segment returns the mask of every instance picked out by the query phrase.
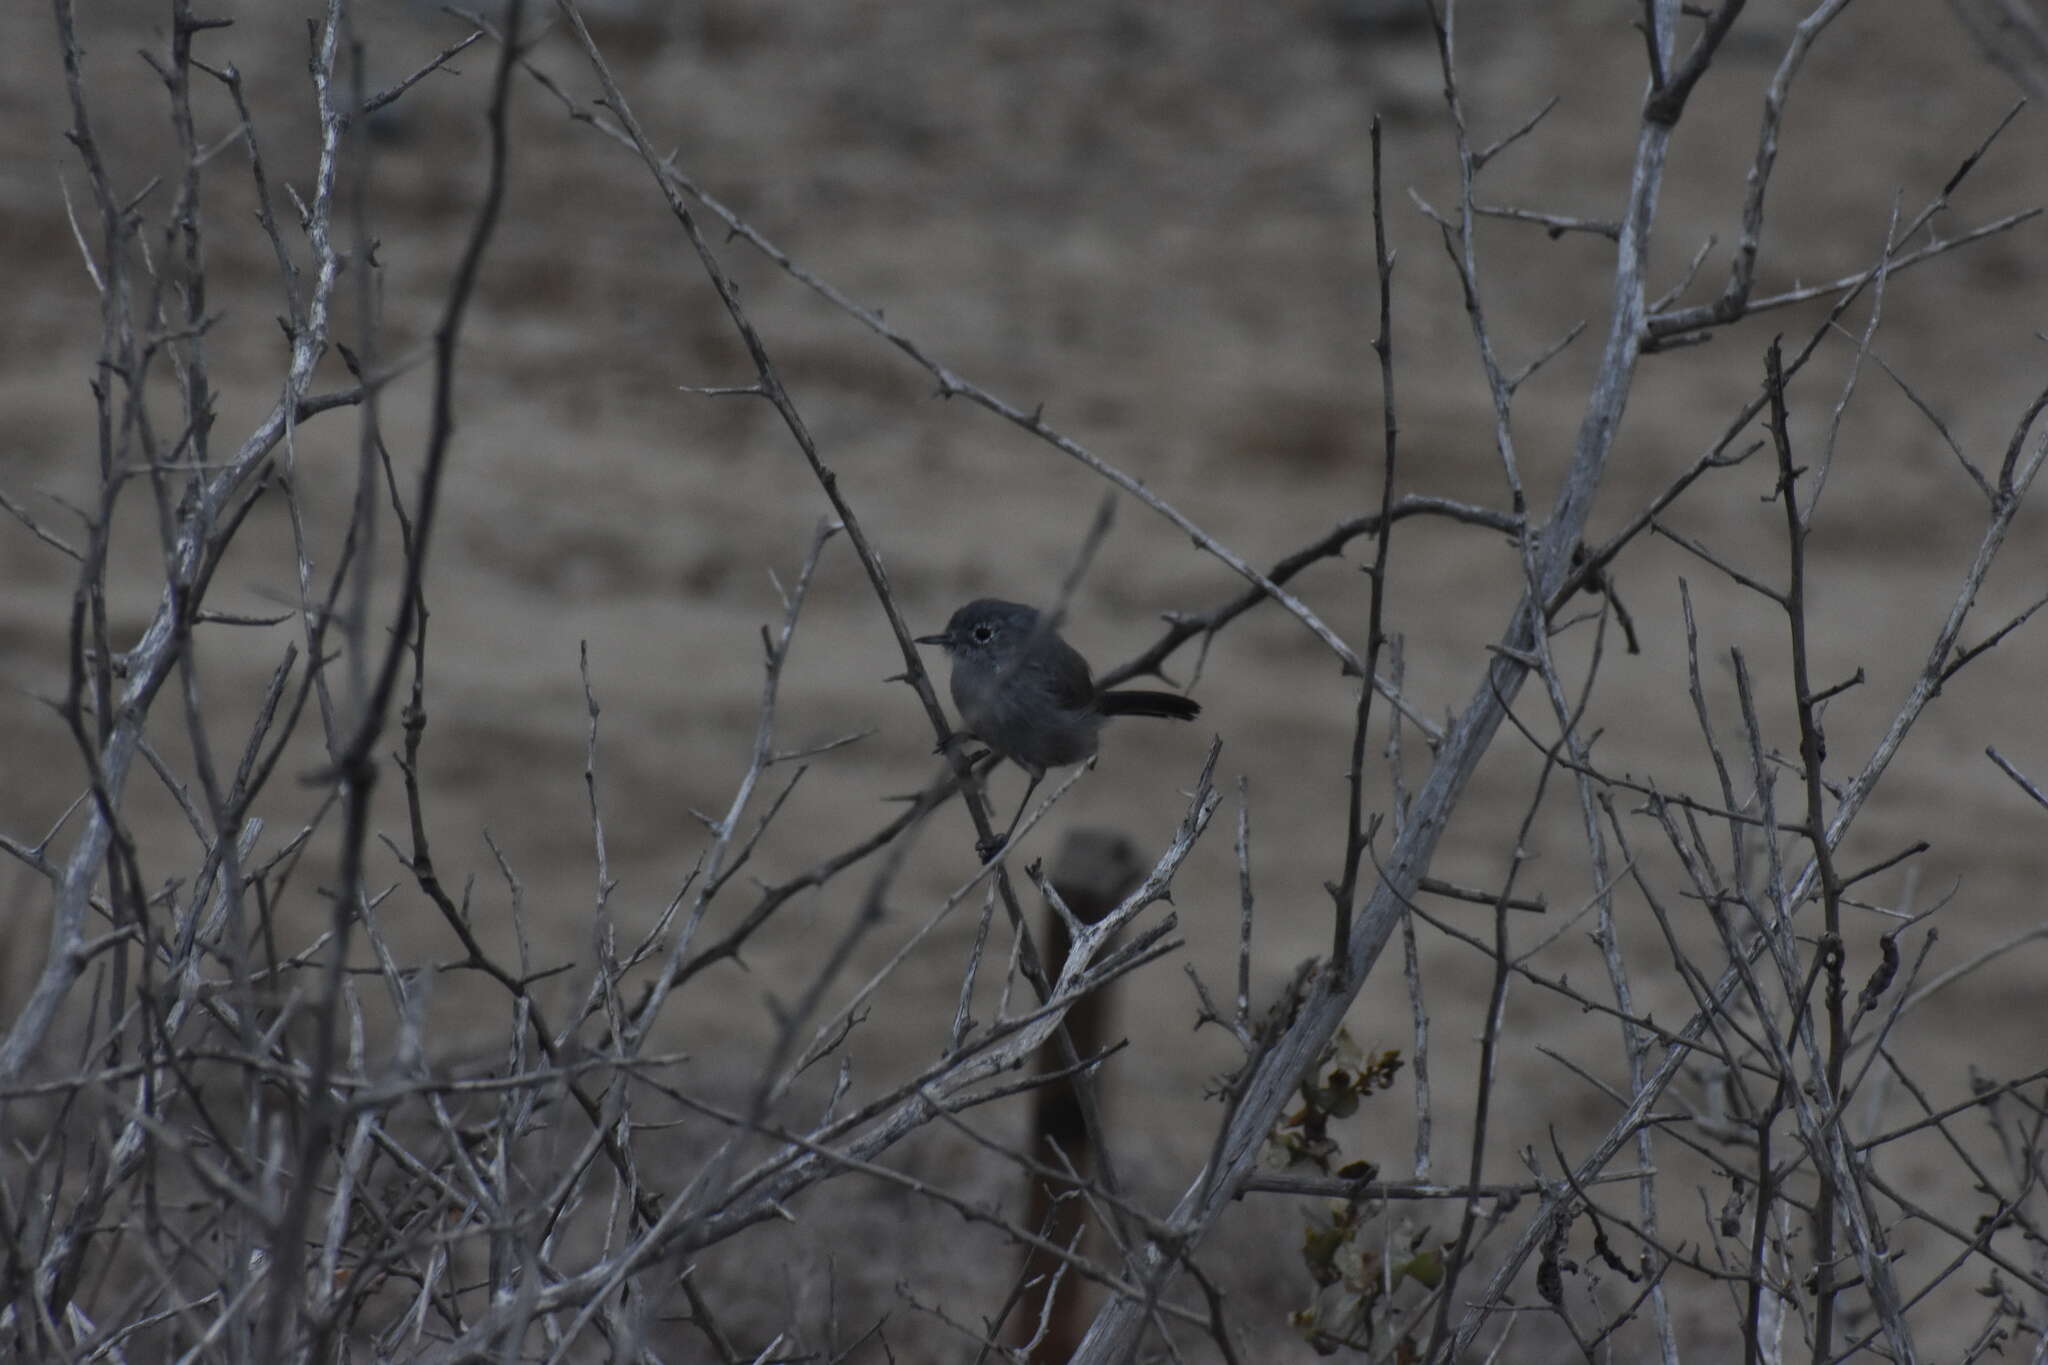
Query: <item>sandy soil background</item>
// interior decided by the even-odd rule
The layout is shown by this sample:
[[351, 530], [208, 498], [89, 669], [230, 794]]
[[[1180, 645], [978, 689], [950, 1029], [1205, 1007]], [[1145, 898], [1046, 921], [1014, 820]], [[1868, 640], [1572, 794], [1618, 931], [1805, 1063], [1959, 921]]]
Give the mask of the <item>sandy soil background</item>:
[[[1404, 489], [1504, 504], [1490, 412], [1452, 272], [1409, 191], [1448, 208], [1456, 183], [1428, 31], [1368, 21], [1373, 5], [710, 3], [599, 28], [643, 124], [692, 174], [818, 274], [875, 307], [947, 365], [1059, 426], [1261, 565], [1374, 505], [1380, 476], [1367, 120], [1385, 117]], [[748, 379], [746, 359], [679, 231], [635, 160], [523, 83], [511, 193], [462, 356], [459, 430], [429, 589], [435, 614], [424, 774], [444, 876], [476, 875], [485, 918], [505, 915], [484, 829], [524, 879], [543, 957], [587, 956], [595, 870], [584, 791], [580, 641], [602, 709], [599, 789], [620, 924], [644, 930], [676, 891], [746, 761], [759, 685], [757, 637], [826, 503], [766, 406], [678, 392]], [[1103, 488], [1087, 470], [964, 402], [934, 403], [922, 372], [736, 243], [722, 255], [915, 623], [934, 630], [969, 596], [1051, 597]], [[1350, 688], [1299, 624], [1268, 606], [1217, 638], [1199, 669], [1200, 727], [1125, 723], [1033, 847], [1084, 821], [1162, 846], [1212, 733], [1252, 799], [1261, 991], [1327, 942], [1326, 880], [1338, 871]], [[1895, 206], [1917, 213], [2016, 98], [1938, 7], [1869, 2], [1826, 33], [1792, 99], [1764, 242], [1759, 292], [1846, 275], [1873, 260]], [[1984, 508], [1931, 427], [1874, 367], [1848, 410], [1813, 546], [1818, 678], [1868, 677], [1829, 711], [1832, 774], [1852, 772], [1891, 717], [1972, 552]], [[1921, 908], [1950, 893], [1930, 968], [1948, 968], [2042, 920], [2043, 816], [1982, 753], [2048, 775], [2037, 627], [1958, 677], [1915, 735], [1842, 856], [1858, 868], [1925, 837], [1932, 851], [1862, 888], [1874, 902]], [[10, 321], [0, 336], [1, 486], [55, 525], [90, 485], [96, 310], [58, 187], [83, 202], [47, 13], [0, 9], [0, 270]], [[752, 1349], [787, 1320], [844, 1342], [884, 1311], [899, 1348], [951, 1353], [959, 1342], [896, 1296], [896, 1276], [966, 1318], [993, 1309], [1013, 1259], [996, 1240], [893, 1192], [838, 1183], [808, 1205], [809, 1225], [750, 1236], [705, 1270]], [[1477, 142], [1490, 142], [1560, 96], [1543, 128], [1487, 171], [1484, 200], [1598, 218], [1619, 208], [1643, 76], [1631, 4], [1467, 5], [1460, 68]], [[931, 769], [930, 740], [860, 566], [842, 541], [828, 548], [783, 689], [783, 743], [875, 732], [812, 766], [754, 868], [771, 882], [864, 835]], [[1693, 589], [1716, 724], [1734, 725], [1733, 645], [1762, 679], [1770, 741], [1793, 754], [1782, 619], [1664, 541], [1644, 541], [1617, 569], [1643, 652], [1609, 650], [1590, 713], [1608, 766], [1705, 793], [1712, 778], [1686, 696], [1678, 580]], [[1891, 280], [1876, 350], [1991, 465], [2042, 376], [2038, 222]], [[372, 195], [393, 353], [426, 337], [480, 188], [487, 59], [481, 48], [414, 91], [379, 129]], [[0, 828], [35, 840], [78, 792], [78, 759], [42, 698], [62, 691], [71, 566], [14, 526], [0, 527]], [[1218, 1115], [1201, 1084], [1235, 1063], [1172, 961], [1131, 984], [1118, 1025], [1132, 1043], [1105, 1078], [1132, 1184], [1162, 1207], [1194, 1176]], [[1722, 282], [1764, 87], [1800, 10], [1758, 0], [1676, 138], [1651, 275], [1661, 291], [1712, 236], [1696, 300]], [[1757, 386], [1769, 337], [1805, 338], [1821, 315], [1792, 308], [1645, 361], [1593, 527], [1606, 535], [1716, 438]], [[1388, 597], [1418, 708], [1462, 708], [1516, 595], [1516, 557], [1496, 535], [1411, 521], [1399, 533]], [[281, 371], [277, 288], [239, 152], [208, 168], [219, 440], [235, 440], [270, 402]], [[1613, 1102], [1535, 1049], [1562, 1051], [1612, 1083], [1622, 1074], [1611, 1026], [1545, 994], [1515, 990], [1489, 1172], [1516, 1172], [1515, 1151], [1604, 1132]], [[738, 968], [711, 972], [676, 1007], [674, 1032], [711, 1091], [748, 1079], [774, 991], [791, 991], [858, 902], [859, 881], [789, 906]], [[1217, 604], [1238, 581], [1128, 499], [1074, 605], [1068, 637], [1103, 669], [1154, 639], [1160, 612]], [[1610, 244], [1491, 222], [1478, 235], [1485, 305], [1510, 370], [1581, 321], [1604, 328]], [[2038, 950], [2022, 950], [1916, 1013], [1905, 1055], [1937, 1105], [1965, 1095], [1969, 1068], [2009, 1077], [2043, 1064]], [[164, 41], [156, 6], [87, 7], [88, 78], [118, 184], [135, 188], [170, 165], [160, 90], [134, 50]], [[312, 163], [303, 4], [258, 4], [200, 49], [245, 71], [273, 175], [302, 185]], [[1440, 1177], [1463, 1172], [1485, 961], [1425, 932]], [[1225, 1225], [1211, 1257], [1263, 1359], [1290, 1359], [1284, 1314], [1306, 1298], [1295, 1209], [1266, 1204]], [[943, 1040], [972, 918], [958, 917], [849, 1043], [859, 1076], [894, 1074]], [[1537, 766], [1529, 744], [1503, 732], [1436, 862], [1438, 875], [1489, 886], [1503, 874]], [[1671, 520], [1771, 581], [1783, 574], [1782, 521], [1760, 463], [1705, 484]], [[1584, 338], [1522, 392], [1513, 427], [1533, 505], [1546, 508], [1568, 454], [1598, 342]], [[1230, 978], [1238, 917], [1228, 807], [1177, 887], [1186, 960], [1219, 986]], [[1977, 169], [1937, 228], [1944, 234], [2048, 199], [2039, 116], [2025, 114]], [[936, 820], [861, 966], [877, 963], [970, 868], [972, 835], [956, 810]], [[220, 573], [214, 605], [254, 613], [291, 599], [288, 528], [276, 507], [259, 514]], [[1530, 838], [1524, 884], [1565, 912], [1591, 888], [1570, 789], [1556, 783]], [[203, 675], [230, 737], [295, 627], [204, 637]], [[354, 420], [342, 413], [307, 426], [296, 456], [329, 557], [353, 478]], [[462, 29], [390, 2], [360, 9], [374, 85], [397, 78]], [[0, 1003], [10, 1011], [39, 961], [46, 894], [31, 873], [5, 872]], [[119, 633], [136, 631], [156, 604], [155, 529], [143, 495], [129, 499], [111, 589]], [[2035, 508], [1989, 583], [1972, 641], [2048, 587]], [[1367, 542], [1300, 579], [1305, 597], [1348, 639], [1365, 637]], [[1640, 1007], [1675, 1022], [1686, 1002], [1638, 899], [1621, 912]], [[452, 1061], [489, 1046], [504, 1023], [498, 1000], [453, 981], [437, 997], [435, 1035]], [[146, 774], [129, 798], [153, 878], [189, 870], [191, 834]], [[1014, 1177], [956, 1144], [920, 1140], [902, 1162], [988, 1199], [1015, 1198]], [[1344, 1136], [1349, 1152], [1409, 1170], [1412, 1098], [1403, 1086]], [[1361, 1042], [1407, 1049], [1409, 1005], [1390, 956], [1353, 1015]], [[1794, 390], [1802, 441], [1823, 438], [1851, 348], [1836, 342]], [[403, 884], [382, 920], [418, 961], [453, 949]], [[424, 376], [394, 390], [384, 420], [402, 461], [419, 452]], [[1932, 1359], [1982, 1312], [1964, 1292], [1924, 1309]], [[1684, 1333], [1712, 1347], [1733, 1327], [1722, 1297], [1681, 1295]], [[1930, 1193], [1951, 1179], [1935, 1146], [1897, 1148], [1892, 1177]], [[270, 848], [311, 810], [312, 794], [280, 781], [265, 811]], [[560, 33], [536, 57], [579, 100], [596, 84]], [[1933, 1272], [1952, 1246], [1909, 1227], [1906, 1283]], [[1598, 960], [1573, 932], [1552, 961], [1595, 990]], [[1859, 915], [1849, 945], [1857, 981], [1888, 921]], [[292, 921], [308, 934], [327, 912], [302, 873]], [[1673, 1239], [1697, 1237], [1689, 1186], [1669, 1211]], [[232, 110], [206, 91], [201, 136], [226, 135]], [[1533, 688], [1517, 709], [1542, 736], [1555, 733]], [[157, 736], [175, 766], [185, 741], [166, 707]], [[400, 833], [395, 777], [380, 800], [380, 827]], [[1956, 1182], [1960, 1223], [1989, 1205]], [[405, 880], [380, 849], [379, 884]]]

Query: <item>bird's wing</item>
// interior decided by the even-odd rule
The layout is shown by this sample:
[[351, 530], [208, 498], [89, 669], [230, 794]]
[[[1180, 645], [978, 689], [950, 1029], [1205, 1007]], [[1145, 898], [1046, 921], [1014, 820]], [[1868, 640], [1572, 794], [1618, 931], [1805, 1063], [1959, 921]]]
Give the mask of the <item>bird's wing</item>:
[[1095, 694], [1091, 671], [1084, 657], [1057, 635], [1044, 636], [1034, 651], [1049, 683], [1052, 697], [1063, 710], [1084, 710], [1092, 707]]

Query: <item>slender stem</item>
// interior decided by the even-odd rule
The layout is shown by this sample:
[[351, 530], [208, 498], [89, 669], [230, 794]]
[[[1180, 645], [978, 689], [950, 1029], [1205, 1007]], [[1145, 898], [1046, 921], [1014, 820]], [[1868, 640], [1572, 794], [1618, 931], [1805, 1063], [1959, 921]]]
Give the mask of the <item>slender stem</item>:
[[[1790, 630], [1794, 689], [1809, 832], [1827, 829], [1821, 768], [1825, 752], [1816, 700], [1811, 687], [1805, 607], [1805, 546], [1810, 527], [1798, 508], [1797, 477], [1789, 436], [1780, 347], [1774, 340], [1766, 359], [1771, 432], [1780, 470], [1778, 491], [1786, 516], [1790, 577], [1782, 600]], [[1818, 953], [1828, 977], [1824, 997], [1828, 1026], [1826, 1100], [1839, 1107], [1841, 1081], [1848, 1050], [1842, 975], [1843, 952], [1840, 919], [1841, 885], [1827, 838], [1811, 839], [1821, 883], [1824, 931]], [[1816, 1214], [1816, 1310], [1814, 1360], [1821, 1363], [1831, 1358], [1834, 1317], [1834, 1257], [1837, 1203], [1851, 1194], [1836, 1187], [1832, 1162], [1815, 1160], [1821, 1183]]]

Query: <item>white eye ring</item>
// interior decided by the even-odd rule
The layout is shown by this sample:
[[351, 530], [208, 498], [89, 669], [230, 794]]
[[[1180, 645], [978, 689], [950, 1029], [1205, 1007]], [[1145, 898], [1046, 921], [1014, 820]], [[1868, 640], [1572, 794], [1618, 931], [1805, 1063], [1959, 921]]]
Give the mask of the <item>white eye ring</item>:
[[972, 632], [974, 640], [978, 643], [986, 644], [993, 638], [993, 631], [987, 624], [975, 626]]

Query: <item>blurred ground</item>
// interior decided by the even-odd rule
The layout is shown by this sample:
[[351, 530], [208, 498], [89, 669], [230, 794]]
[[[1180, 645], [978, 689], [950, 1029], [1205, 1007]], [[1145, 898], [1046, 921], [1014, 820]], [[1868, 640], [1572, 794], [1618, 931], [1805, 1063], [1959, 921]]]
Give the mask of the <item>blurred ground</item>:
[[[1380, 484], [1367, 123], [1385, 117], [1404, 489], [1505, 505], [1465, 312], [1435, 231], [1408, 192], [1448, 209], [1456, 201], [1427, 29], [1372, 21], [1373, 6], [713, 2], [599, 28], [640, 119], [680, 164], [818, 274], [887, 316], [946, 365], [1047, 418], [1260, 565], [1373, 506]], [[752, 740], [759, 626], [779, 611], [770, 572], [788, 581], [827, 508], [766, 406], [677, 388], [746, 382], [744, 353], [644, 170], [529, 82], [517, 98], [515, 170], [459, 376], [458, 441], [429, 586], [434, 613], [425, 778], [444, 877], [475, 875], [485, 918], [504, 914], [487, 828], [524, 881], [542, 958], [587, 957], [594, 884], [579, 641], [602, 707], [599, 770], [613, 906], [626, 931], [645, 930], [685, 878], [705, 839], [692, 811], [723, 812]], [[938, 403], [914, 366], [735, 243], [722, 252], [915, 625], [933, 629], [972, 595], [1047, 599], [1068, 567], [1102, 488], [1087, 471], [963, 402]], [[1110, 822], [1156, 849], [1177, 819], [1207, 739], [1249, 787], [1258, 896], [1255, 984], [1322, 950], [1337, 869], [1350, 690], [1309, 635], [1271, 607], [1219, 637], [1200, 665], [1200, 728], [1125, 724], [1034, 846], [1048, 851], [1060, 826]], [[1794, 91], [1770, 203], [1758, 293], [1862, 268], [1875, 257], [1896, 204], [1911, 218], [2013, 103], [1945, 14], [1896, 4], [1854, 6], [1823, 39]], [[1975, 546], [1983, 508], [1936, 433], [1874, 366], [1844, 420], [1813, 549], [1818, 679], [1868, 678], [1830, 710], [1831, 775], [1846, 776], [1890, 719]], [[48, 16], [31, 6], [0, 10], [0, 270], [11, 324], [0, 335], [1, 486], [55, 525], [65, 516], [43, 494], [83, 496], [92, 466], [96, 304], [67, 226], [60, 182], [84, 206]], [[1874, 902], [1922, 908], [1952, 893], [1931, 964], [1936, 971], [2041, 920], [2042, 815], [1982, 757], [1987, 743], [2036, 776], [2048, 773], [2048, 738], [2037, 717], [2046, 650], [2024, 629], [1949, 686], [1841, 856], [1854, 869], [1918, 838], [1934, 847], [1863, 889]], [[1516, 127], [1554, 95], [1544, 126], [1489, 169], [1482, 198], [1584, 217], [1612, 217], [1631, 154], [1643, 43], [1617, 1], [1463, 7], [1460, 55], [1475, 143]], [[866, 740], [814, 763], [751, 870], [767, 882], [852, 842], [930, 771], [930, 743], [871, 592], [843, 541], [829, 548], [783, 685], [782, 748], [873, 728]], [[1012, 1254], [908, 1200], [834, 1185], [809, 1229], [775, 1230], [710, 1274], [739, 1285], [775, 1265], [727, 1325], [758, 1335], [793, 1316], [853, 1332], [892, 1308], [891, 1338], [955, 1350], [875, 1266], [969, 1317], [993, 1310]], [[1711, 710], [1735, 734], [1731, 645], [1764, 683], [1770, 739], [1795, 754], [1781, 621], [1669, 543], [1644, 541], [1619, 566], [1643, 652], [1610, 644], [1591, 713], [1609, 767], [1710, 791], [1677, 617], [1682, 575], [1695, 597]], [[1877, 347], [1981, 464], [1992, 464], [2041, 378], [2038, 222], [1889, 281]], [[413, 90], [381, 125], [373, 177], [389, 351], [425, 339], [481, 185], [486, 54]], [[1602, 239], [1488, 222], [1479, 233], [1485, 307], [1512, 371], [1585, 319], [1590, 335], [1523, 390], [1513, 428], [1533, 506], [1545, 507], [1581, 411], [1604, 322], [1611, 249]], [[17, 528], [0, 526], [0, 830], [39, 838], [80, 787], [64, 728], [36, 698], [62, 691], [71, 567]], [[1800, 12], [1781, 0], [1752, 6], [1698, 94], [1673, 149], [1652, 269], [1658, 290], [1716, 238], [1691, 299], [1723, 280], [1763, 89]], [[1145, 1198], [1170, 1202], [1197, 1170], [1217, 1116], [1201, 1083], [1235, 1063], [1215, 1030], [1190, 1036], [1194, 998], [1177, 963], [1134, 982], [1122, 1004], [1131, 1046], [1106, 1078], [1126, 1175]], [[1593, 526], [1615, 528], [1715, 439], [1756, 389], [1772, 335], [1803, 341], [1821, 315], [1775, 312], [1644, 364]], [[1467, 528], [1405, 523], [1396, 538], [1390, 619], [1417, 706], [1435, 716], [1462, 705], [1516, 594], [1511, 548]], [[269, 249], [250, 223], [246, 161], [233, 150], [208, 167], [219, 440], [233, 441], [272, 400], [282, 363]], [[1607, 1097], [1538, 1053], [1538, 1043], [1621, 1077], [1611, 1027], [1519, 986], [1488, 1173], [1606, 1129]], [[1102, 669], [1138, 652], [1160, 614], [1234, 594], [1237, 581], [1136, 502], [1124, 501], [1066, 633]], [[701, 980], [677, 1007], [677, 1042], [718, 1082], [747, 1077], [767, 993], [792, 991], [857, 902], [862, 882], [790, 905], [748, 957]], [[2042, 1064], [2037, 964], [2023, 950], [1913, 1016], [1905, 1053], [1935, 1105], [1966, 1094], [1966, 1069], [2010, 1077]], [[134, 53], [162, 45], [163, 14], [139, 3], [93, 5], [83, 17], [96, 126], [121, 186], [134, 189], [170, 163], [160, 87]], [[202, 36], [248, 83], [272, 176], [303, 186], [311, 163], [303, 3], [240, 7], [232, 30]], [[1436, 1175], [1456, 1178], [1468, 1140], [1484, 972], [1472, 951], [1426, 932]], [[1212, 1249], [1263, 1359], [1302, 1355], [1283, 1316], [1310, 1292], [1294, 1258], [1298, 1216], [1281, 1206], [1246, 1210]], [[962, 914], [852, 1038], [855, 1067], [888, 1074], [944, 1037], [972, 911]], [[1437, 861], [1436, 873], [1493, 886], [1503, 874], [1536, 768], [1530, 747], [1505, 731]], [[1704, 484], [1672, 520], [1774, 582], [1784, 571], [1771, 474], [1759, 465]], [[1188, 960], [1219, 986], [1231, 978], [1238, 894], [1227, 828], [1233, 804], [1183, 874], [1177, 896]], [[1960, 191], [1941, 234], [2048, 200], [2041, 131], [2025, 114]], [[956, 811], [924, 840], [862, 969], [879, 962], [971, 866], [971, 835]], [[259, 612], [291, 598], [288, 532], [278, 507], [261, 512], [220, 572], [213, 603]], [[1561, 782], [1527, 844], [1525, 887], [1548, 894], [1554, 923], [1589, 892], [1572, 793]], [[298, 440], [328, 565], [353, 474], [353, 420], [325, 417]], [[373, 84], [387, 84], [464, 30], [390, 2], [363, 5]], [[202, 677], [226, 717], [238, 716], [280, 656], [288, 628], [204, 640]], [[1971, 641], [2043, 591], [2042, 514], [2025, 515], [1967, 633]], [[116, 547], [116, 633], [138, 629], [156, 603], [155, 529], [138, 493]], [[10, 1013], [41, 958], [42, 888], [25, 872], [0, 879], [7, 955], [0, 998]], [[1638, 1007], [1670, 1021], [1686, 1001], [1638, 899], [1624, 898]], [[190, 832], [145, 773], [130, 785], [145, 861], [156, 878], [190, 864]], [[1299, 580], [1319, 613], [1362, 641], [1368, 543]], [[463, 984], [443, 988], [437, 1030], [451, 1058], [486, 1046], [503, 1027], [498, 1001]], [[1410, 1099], [1405, 1085], [1344, 1138], [1395, 1176], [1410, 1169]], [[1408, 1048], [1408, 1003], [1390, 959], [1360, 1002], [1354, 1032], [1372, 1046]], [[1014, 1199], [1010, 1175], [946, 1144], [923, 1139], [902, 1155], [926, 1176]], [[1836, 343], [1795, 388], [1798, 437], [1825, 437], [1850, 348]], [[402, 885], [383, 914], [393, 939], [423, 960], [453, 951]], [[424, 382], [394, 391], [384, 414], [394, 451], [416, 456]], [[595, 83], [558, 32], [535, 59], [580, 101]], [[1724, 1299], [1686, 1296], [1680, 1318], [1696, 1342], [1731, 1329]], [[311, 798], [280, 781], [266, 813], [274, 848]], [[1930, 1359], [1982, 1310], [1931, 1307]], [[1909, 1232], [1905, 1281], [1929, 1274], [1953, 1251]], [[1849, 943], [1860, 981], [1887, 921], [1864, 916]], [[1568, 942], [1558, 962], [1588, 991], [1601, 981], [1596, 956]], [[1933, 1148], [1895, 1152], [1900, 1181], [1934, 1180]], [[231, 129], [231, 109], [207, 90], [202, 138]], [[1532, 688], [1518, 711], [1540, 736], [1555, 732]], [[1696, 1238], [1689, 1206], [1666, 1209], [1673, 1239]], [[184, 751], [167, 707], [159, 741], [173, 762]], [[316, 874], [292, 912], [317, 923]]]

